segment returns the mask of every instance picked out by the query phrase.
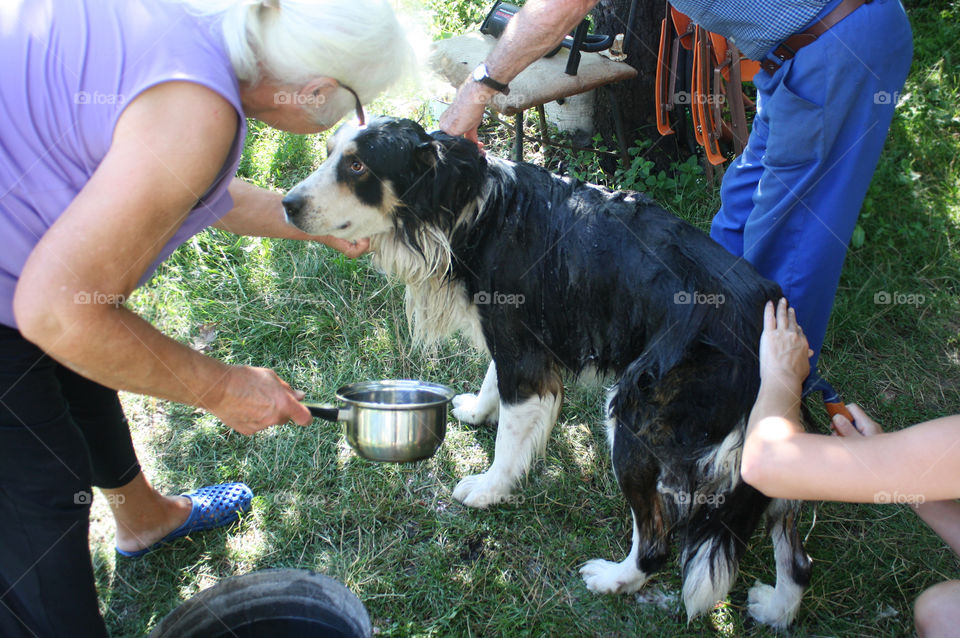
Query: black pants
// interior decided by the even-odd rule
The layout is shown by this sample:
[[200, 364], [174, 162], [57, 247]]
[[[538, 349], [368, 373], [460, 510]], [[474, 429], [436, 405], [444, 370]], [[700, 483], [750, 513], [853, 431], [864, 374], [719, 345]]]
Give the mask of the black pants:
[[0, 325], [0, 637], [13, 638], [24, 636], [47, 638], [108, 636], [99, 611], [88, 541], [89, 516], [93, 487], [116, 488], [127, 484], [141, 471], [116, 392], [76, 374], [51, 359], [12, 328]]

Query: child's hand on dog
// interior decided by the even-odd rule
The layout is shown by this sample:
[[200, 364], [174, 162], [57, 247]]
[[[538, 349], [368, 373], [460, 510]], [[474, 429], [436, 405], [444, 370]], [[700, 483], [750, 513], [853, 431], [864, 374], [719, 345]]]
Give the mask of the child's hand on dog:
[[778, 381], [788, 388], [796, 388], [798, 393], [804, 379], [808, 376], [810, 369], [809, 358], [813, 353], [801, 328], [797, 322], [794, 309], [789, 307], [785, 298], [781, 298], [775, 309], [773, 302], [767, 302], [764, 311], [764, 327], [759, 346], [760, 374], [762, 382]]

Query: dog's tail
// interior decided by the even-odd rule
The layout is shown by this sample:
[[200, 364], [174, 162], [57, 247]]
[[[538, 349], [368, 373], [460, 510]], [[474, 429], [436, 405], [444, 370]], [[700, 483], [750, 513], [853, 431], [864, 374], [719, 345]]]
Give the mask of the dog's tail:
[[740, 483], [730, 492], [718, 495], [715, 503], [697, 510], [682, 537], [681, 561], [683, 580], [683, 596], [688, 622], [700, 614], [711, 610], [717, 602], [725, 598], [737, 576], [738, 564], [746, 548], [746, 542], [758, 524], [769, 499], [746, 483]]

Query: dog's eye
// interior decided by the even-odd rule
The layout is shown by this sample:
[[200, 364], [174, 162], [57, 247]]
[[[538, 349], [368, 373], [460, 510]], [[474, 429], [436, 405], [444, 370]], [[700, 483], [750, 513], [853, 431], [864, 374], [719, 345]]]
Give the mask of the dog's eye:
[[363, 173], [366, 169], [365, 165], [361, 162], [357, 160], [353, 160], [350, 164], [350, 169], [353, 173], [358, 175]]

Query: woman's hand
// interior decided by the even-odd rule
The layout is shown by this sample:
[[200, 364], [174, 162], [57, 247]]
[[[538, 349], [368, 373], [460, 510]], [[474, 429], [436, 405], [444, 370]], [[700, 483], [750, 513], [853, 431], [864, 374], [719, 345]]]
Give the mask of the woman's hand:
[[370, 242], [369, 238], [362, 238], [356, 241], [352, 242], [339, 238], [331, 236], [309, 236], [314, 240], [338, 251], [342, 253], [349, 258], [356, 258], [364, 254], [369, 250]]
[[251, 435], [271, 426], [291, 422], [304, 426], [309, 425], [312, 420], [309, 410], [299, 402], [304, 398], [303, 392], [295, 391], [273, 371], [269, 369], [232, 365], [222, 383], [222, 392], [208, 409], [226, 425], [243, 435]]
[[849, 404], [846, 406], [854, 418], [855, 424], [850, 422], [847, 418], [840, 414], [836, 414], [832, 419], [831, 426], [835, 434], [839, 436], [850, 436], [854, 435], [871, 436], [884, 432], [882, 427], [874, 421], [856, 404]]
[[794, 309], [789, 307], [785, 298], [781, 298], [775, 309], [773, 302], [767, 302], [764, 311], [764, 328], [760, 341], [759, 352], [761, 381], [765, 383], [778, 382], [789, 388], [800, 388], [803, 381], [808, 375], [810, 368], [809, 359], [813, 353], [797, 321]]

